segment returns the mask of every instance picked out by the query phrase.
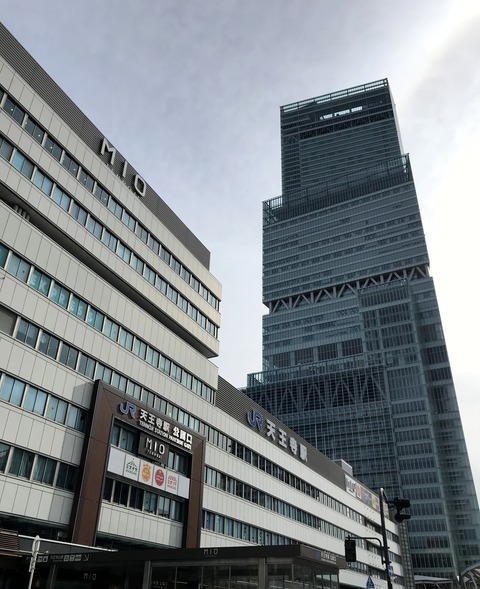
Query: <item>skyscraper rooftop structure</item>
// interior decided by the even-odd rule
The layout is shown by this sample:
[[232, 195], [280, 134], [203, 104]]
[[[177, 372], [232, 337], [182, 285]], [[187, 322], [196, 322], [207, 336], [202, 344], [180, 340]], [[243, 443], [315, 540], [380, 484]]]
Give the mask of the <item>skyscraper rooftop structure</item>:
[[409, 156], [403, 152], [394, 106], [387, 79], [281, 107], [282, 195], [263, 202], [263, 302], [269, 309], [263, 320], [263, 372], [248, 375], [247, 393], [255, 400], [331, 458], [347, 460], [356, 476], [372, 489], [384, 487], [388, 496], [410, 498], [412, 519], [402, 524], [415, 575], [452, 578], [479, 559], [480, 525], [478, 505], [441, 322]]

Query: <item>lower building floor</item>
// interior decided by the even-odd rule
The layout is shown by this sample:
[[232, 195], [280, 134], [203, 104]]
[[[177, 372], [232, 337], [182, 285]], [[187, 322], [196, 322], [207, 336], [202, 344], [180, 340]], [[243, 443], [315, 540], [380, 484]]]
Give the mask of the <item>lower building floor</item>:
[[39, 552], [35, 568], [29, 571], [25, 560], [22, 566], [12, 567], [8, 570], [4, 568], [0, 585], [4, 589], [13, 589], [21, 586], [38, 589], [245, 589], [337, 589], [339, 585], [339, 566], [328, 552], [300, 545], [294, 546], [187, 549], [164, 549], [110, 552], [82, 551], [78, 546], [76, 552], [62, 553]]

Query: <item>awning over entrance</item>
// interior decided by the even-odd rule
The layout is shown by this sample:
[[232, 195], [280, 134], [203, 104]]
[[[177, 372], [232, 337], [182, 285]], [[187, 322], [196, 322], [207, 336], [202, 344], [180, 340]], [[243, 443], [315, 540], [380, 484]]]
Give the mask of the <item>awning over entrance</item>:
[[39, 589], [63, 589], [105, 587], [115, 589], [338, 589], [338, 570], [346, 566], [342, 557], [324, 550], [317, 550], [301, 545], [287, 546], [267, 546], [191, 549], [170, 549], [127, 551], [111, 553], [96, 553], [73, 555], [47, 555], [37, 564], [38, 568], [49, 567], [49, 575], [45, 569], [39, 576], [44, 579]]

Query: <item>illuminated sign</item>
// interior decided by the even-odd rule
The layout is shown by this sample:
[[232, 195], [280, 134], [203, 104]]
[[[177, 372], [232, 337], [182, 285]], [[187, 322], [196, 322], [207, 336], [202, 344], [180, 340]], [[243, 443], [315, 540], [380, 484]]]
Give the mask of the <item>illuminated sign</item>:
[[[146, 193], [146, 188], [147, 186], [145, 181], [142, 177], [137, 174], [133, 175], [133, 183], [132, 187], [139, 197], [144, 197]], [[105, 138], [103, 138], [100, 150], [101, 155], [109, 154], [111, 156], [108, 162], [112, 167], [114, 164], [117, 152], [115, 148], [111, 146]], [[127, 170], [129, 166], [128, 162], [124, 160], [121, 166], [121, 178], [125, 181]]]
[[252, 429], [258, 429], [258, 431], [266, 437], [305, 462], [307, 462], [307, 449], [305, 445], [299, 442], [296, 438], [289, 436], [285, 430], [278, 426], [268, 418], [264, 418], [263, 414], [256, 410], [253, 409], [247, 412], [247, 420]]

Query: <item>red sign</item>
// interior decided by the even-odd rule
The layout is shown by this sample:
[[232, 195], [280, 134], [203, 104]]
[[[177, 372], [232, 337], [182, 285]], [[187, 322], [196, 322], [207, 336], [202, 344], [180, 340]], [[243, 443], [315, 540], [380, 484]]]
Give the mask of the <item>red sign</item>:
[[159, 469], [157, 469], [155, 473], [155, 482], [157, 486], [162, 487], [164, 483], [165, 477], [163, 470]]

